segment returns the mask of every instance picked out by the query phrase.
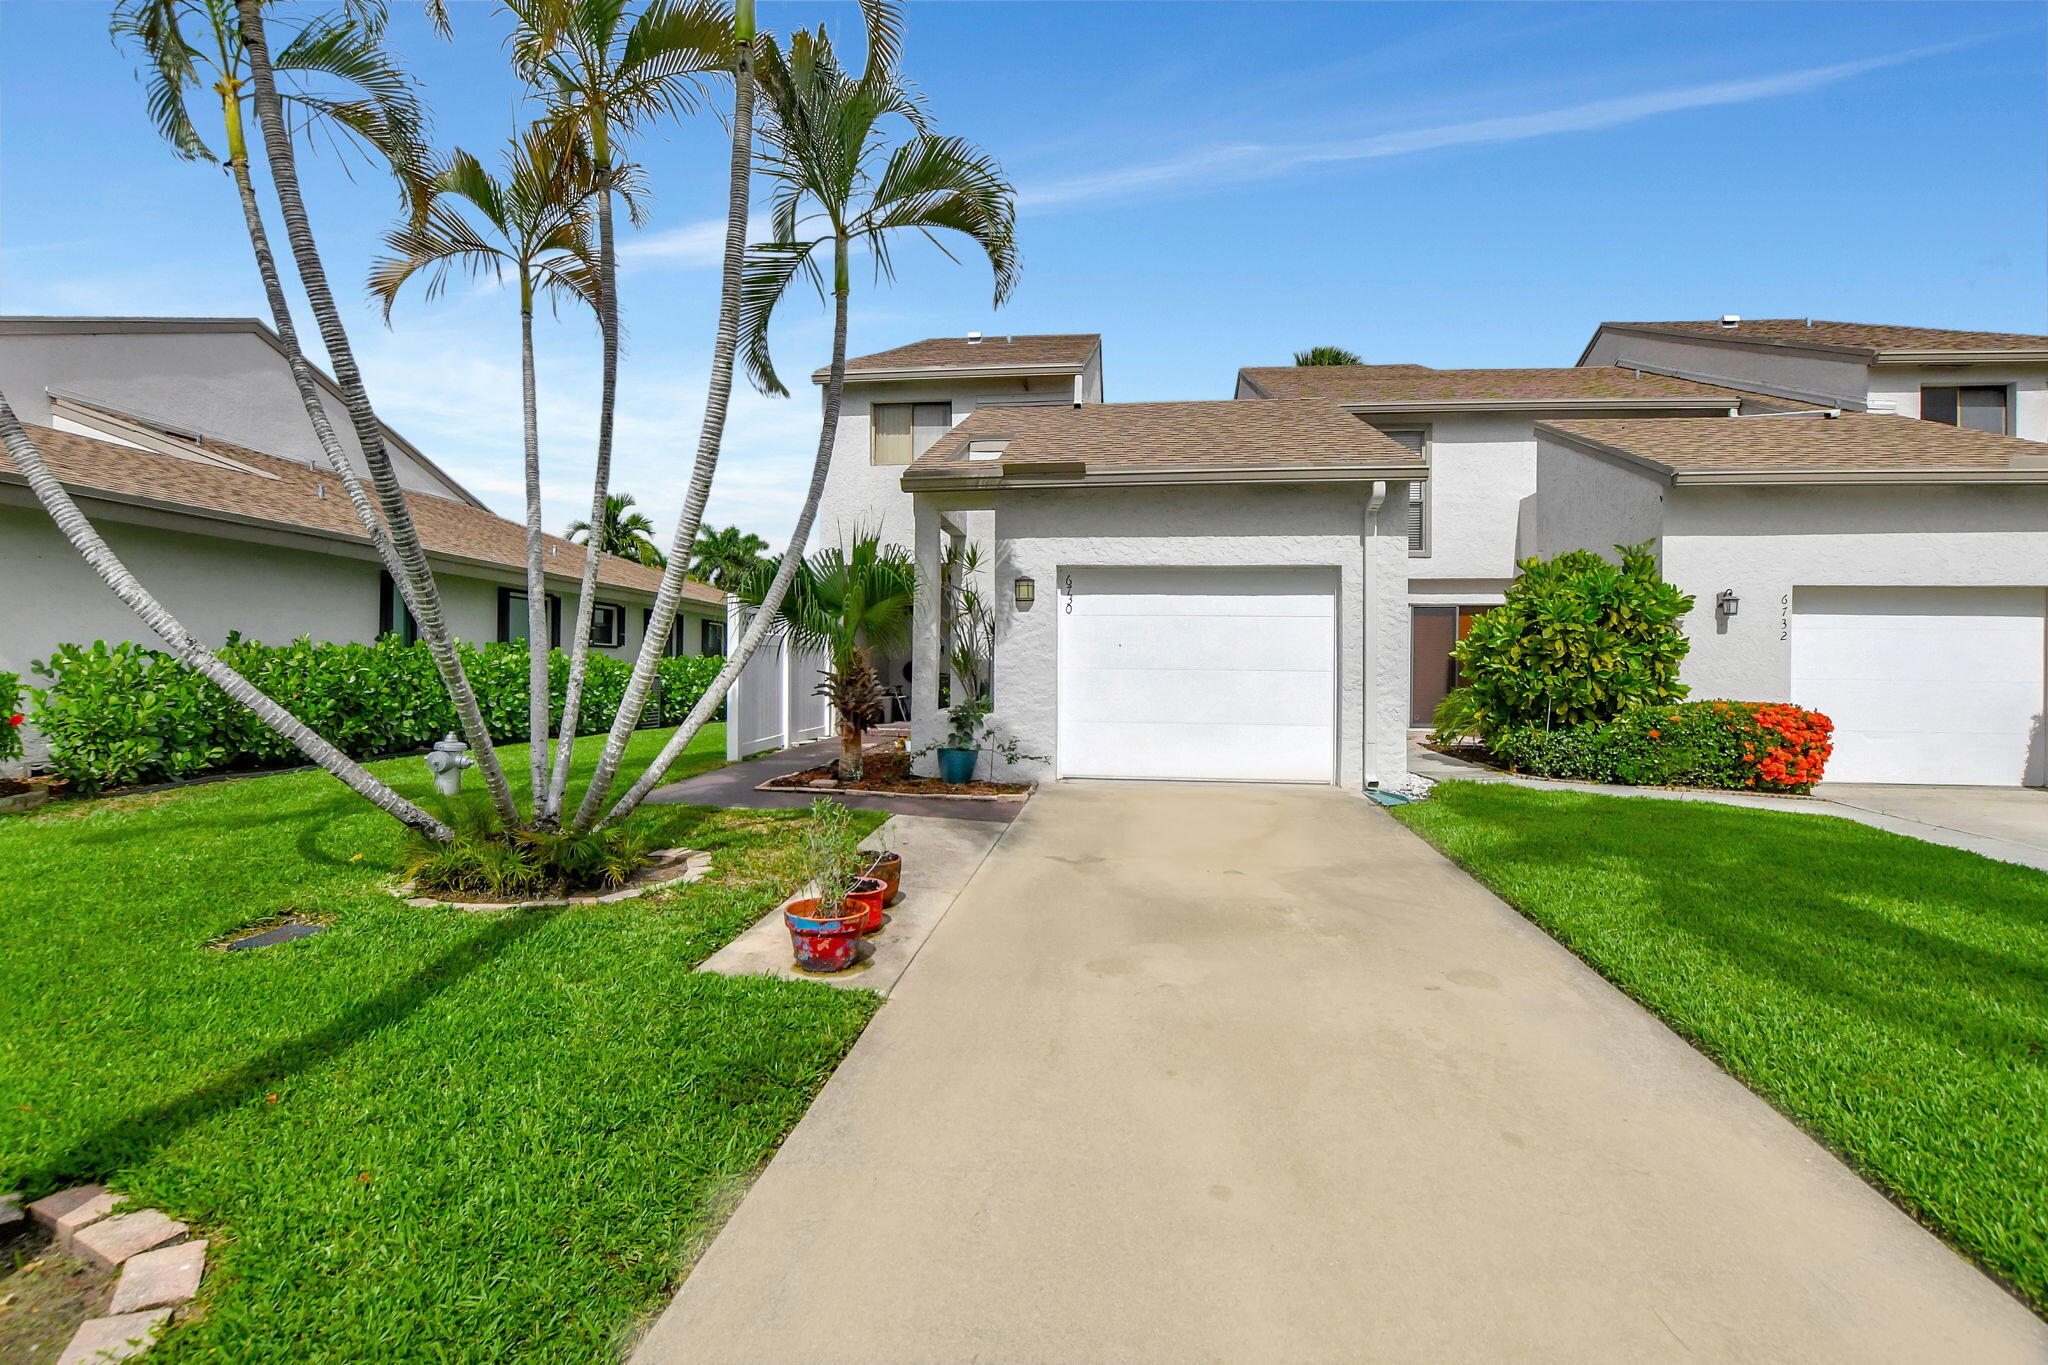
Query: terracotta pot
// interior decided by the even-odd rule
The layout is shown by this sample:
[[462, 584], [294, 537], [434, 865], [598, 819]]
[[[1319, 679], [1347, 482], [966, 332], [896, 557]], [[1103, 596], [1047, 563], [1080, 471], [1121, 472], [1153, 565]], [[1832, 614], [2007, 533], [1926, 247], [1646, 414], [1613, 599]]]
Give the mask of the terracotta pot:
[[828, 973], [840, 971], [852, 965], [867, 916], [866, 907], [849, 902], [828, 913], [823, 913], [816, 897], [791, 902], [784, 909], [785, 923], [791, 935], [796, 967], [806, 971]]
[[850, 911], [857, 906], [864, 907], [866, 912], [862, 932], [871, 934], [882, 928], [885, 917], [883, 908], [887, 893], [886, 884], [878, 878], [864, 877], [857, 880], [846, 898], [846, 907]]
[[879, 854], [869, 874], [885, 883], [884, 905], [893, 905], [901, 893], [902, 856], [892, 851]]

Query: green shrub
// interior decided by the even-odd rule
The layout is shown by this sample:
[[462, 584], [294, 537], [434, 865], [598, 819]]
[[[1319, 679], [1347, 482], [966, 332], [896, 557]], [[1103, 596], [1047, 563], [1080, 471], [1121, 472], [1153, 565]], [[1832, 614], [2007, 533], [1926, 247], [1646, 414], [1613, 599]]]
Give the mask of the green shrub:
[[[31, 720], [48, 741], [51, 767], [83, 795], [118, 786], [187, 778], [210, 771], [290, 766], [302, 761], [298, 751], [208, 682], [169, 655], [128, 642], [61, 646], [33, 668], [50, 683], [32, 690]], [[358, 758], [423, 749], [459, 726], [427, 648], [389, 635], [367, 644], [298, 641], [274, 647], [232, 636], [220, 652], [225, 661], [344, 752]], [[527, 737], [527, 654], [522, 642], [461, 646], [463, 660], [493, 739], [516, 742]], [[691, 657], [660, 661], [655, 698], [643, 714], [643, 725], [678, 721], [707, 689], [723, 660]], [[609, 729], [632, 670], [627, 661], [592, 653], [577, 728], [584, 735]], [[558, 649], [551, 656], [551, 732], [560, 726], [568, 670], [568, 657]]]
[[491, 830], [483, 819], [459, 819], [457, 838], [443, 843], [410, 831], [400, 868], [418, 893], [442, 897], [475, 896], [504, 900], [609, 890], [620, 886], [649, 861], [651, 838], [638, 828], [616, 826], [583, 833], [537, 830], [506, 832]]
[[1467, 686], [1448, 690], [1433, 712], [1431, 742], [1440, 745], [1456, 745], [1479, 733], [1482, 727], [1482, 718], [1473, 693]]
[[20, 675], [0, 671], [0, 764], [19, 758], [23, 751], [20, 728], [25, 718], [20, 711]]
[[1502, 603], [1479, 616], [1453, 652], [1467, 681], [1480, 732], [1490, 740], [1498, 730], [1534, 725], [1552, 731], [1608, 720], [1638, 706], [1671, 703], [1684, 698], [1687, 689], [1676, 679], [1689, 645], [1679, 624], [1694, 600], [1662, 580], [1647, 546], [1618, 547], [1619, 565], [1591, 551], [1572, 551], [1548, 560], [1524, 560]]
[[1830, 753], [1828, 718], [1787, 704], [1718, 701], [1638, 707], [1609, 722], [1547, 730], [1529, 725], [1497, 730], [1486, 742], [1495, 759], [1514, 770], [1553, 778], [1635, 785], [1691, 786], [1804, 793], [1819, 781]]

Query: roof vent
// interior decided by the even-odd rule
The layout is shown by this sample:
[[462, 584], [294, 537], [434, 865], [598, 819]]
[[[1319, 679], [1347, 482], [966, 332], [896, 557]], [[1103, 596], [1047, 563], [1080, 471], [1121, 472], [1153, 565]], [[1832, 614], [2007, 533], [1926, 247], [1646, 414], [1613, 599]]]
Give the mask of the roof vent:
[[978, 331], [970, 331], [966, 336], [966, 342], [970, 345], [980, 345], [983, 339], [983, 334]]
[[1738, 327], [1741, 320], [1739, 315], [1731, 314], [1723, 314], [1719, 320], [1719, 327], [1726, 330], [1732, 330]]

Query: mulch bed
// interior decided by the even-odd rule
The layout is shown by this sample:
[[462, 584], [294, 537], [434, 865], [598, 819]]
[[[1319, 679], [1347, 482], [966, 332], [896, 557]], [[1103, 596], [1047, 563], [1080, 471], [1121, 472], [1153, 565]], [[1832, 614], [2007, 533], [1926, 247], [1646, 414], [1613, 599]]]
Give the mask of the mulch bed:
[[[1030, 791], [1030, 784], [975, 781], [963, 784], [948, 783], [936, 777], [921, 777], [910, 772], [910, 756], [895, 749], [869, 749], [863, 755], [864, 777], [857, 782], [841, 783], [830, 789], [914, 796], [976, 796], [987, 797], [1020, 796]], [[834, 779], [833, 765], [828, 764], [770, 780], [764, 786], [775, 789], [807, 789], [820, 779]]]

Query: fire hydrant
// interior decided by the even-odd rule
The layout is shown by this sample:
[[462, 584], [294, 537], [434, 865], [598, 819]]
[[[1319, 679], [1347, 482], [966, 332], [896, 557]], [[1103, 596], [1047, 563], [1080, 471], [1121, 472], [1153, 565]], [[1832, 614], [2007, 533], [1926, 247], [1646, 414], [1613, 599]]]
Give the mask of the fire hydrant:
[[466, 744], [451, 731], [443, 740], [434, 744], [425, 761], [433, 775], [438, 791], [443, 795], [452, 797], [459, 794], [463, 770], [474, 766], [475, 762]]

